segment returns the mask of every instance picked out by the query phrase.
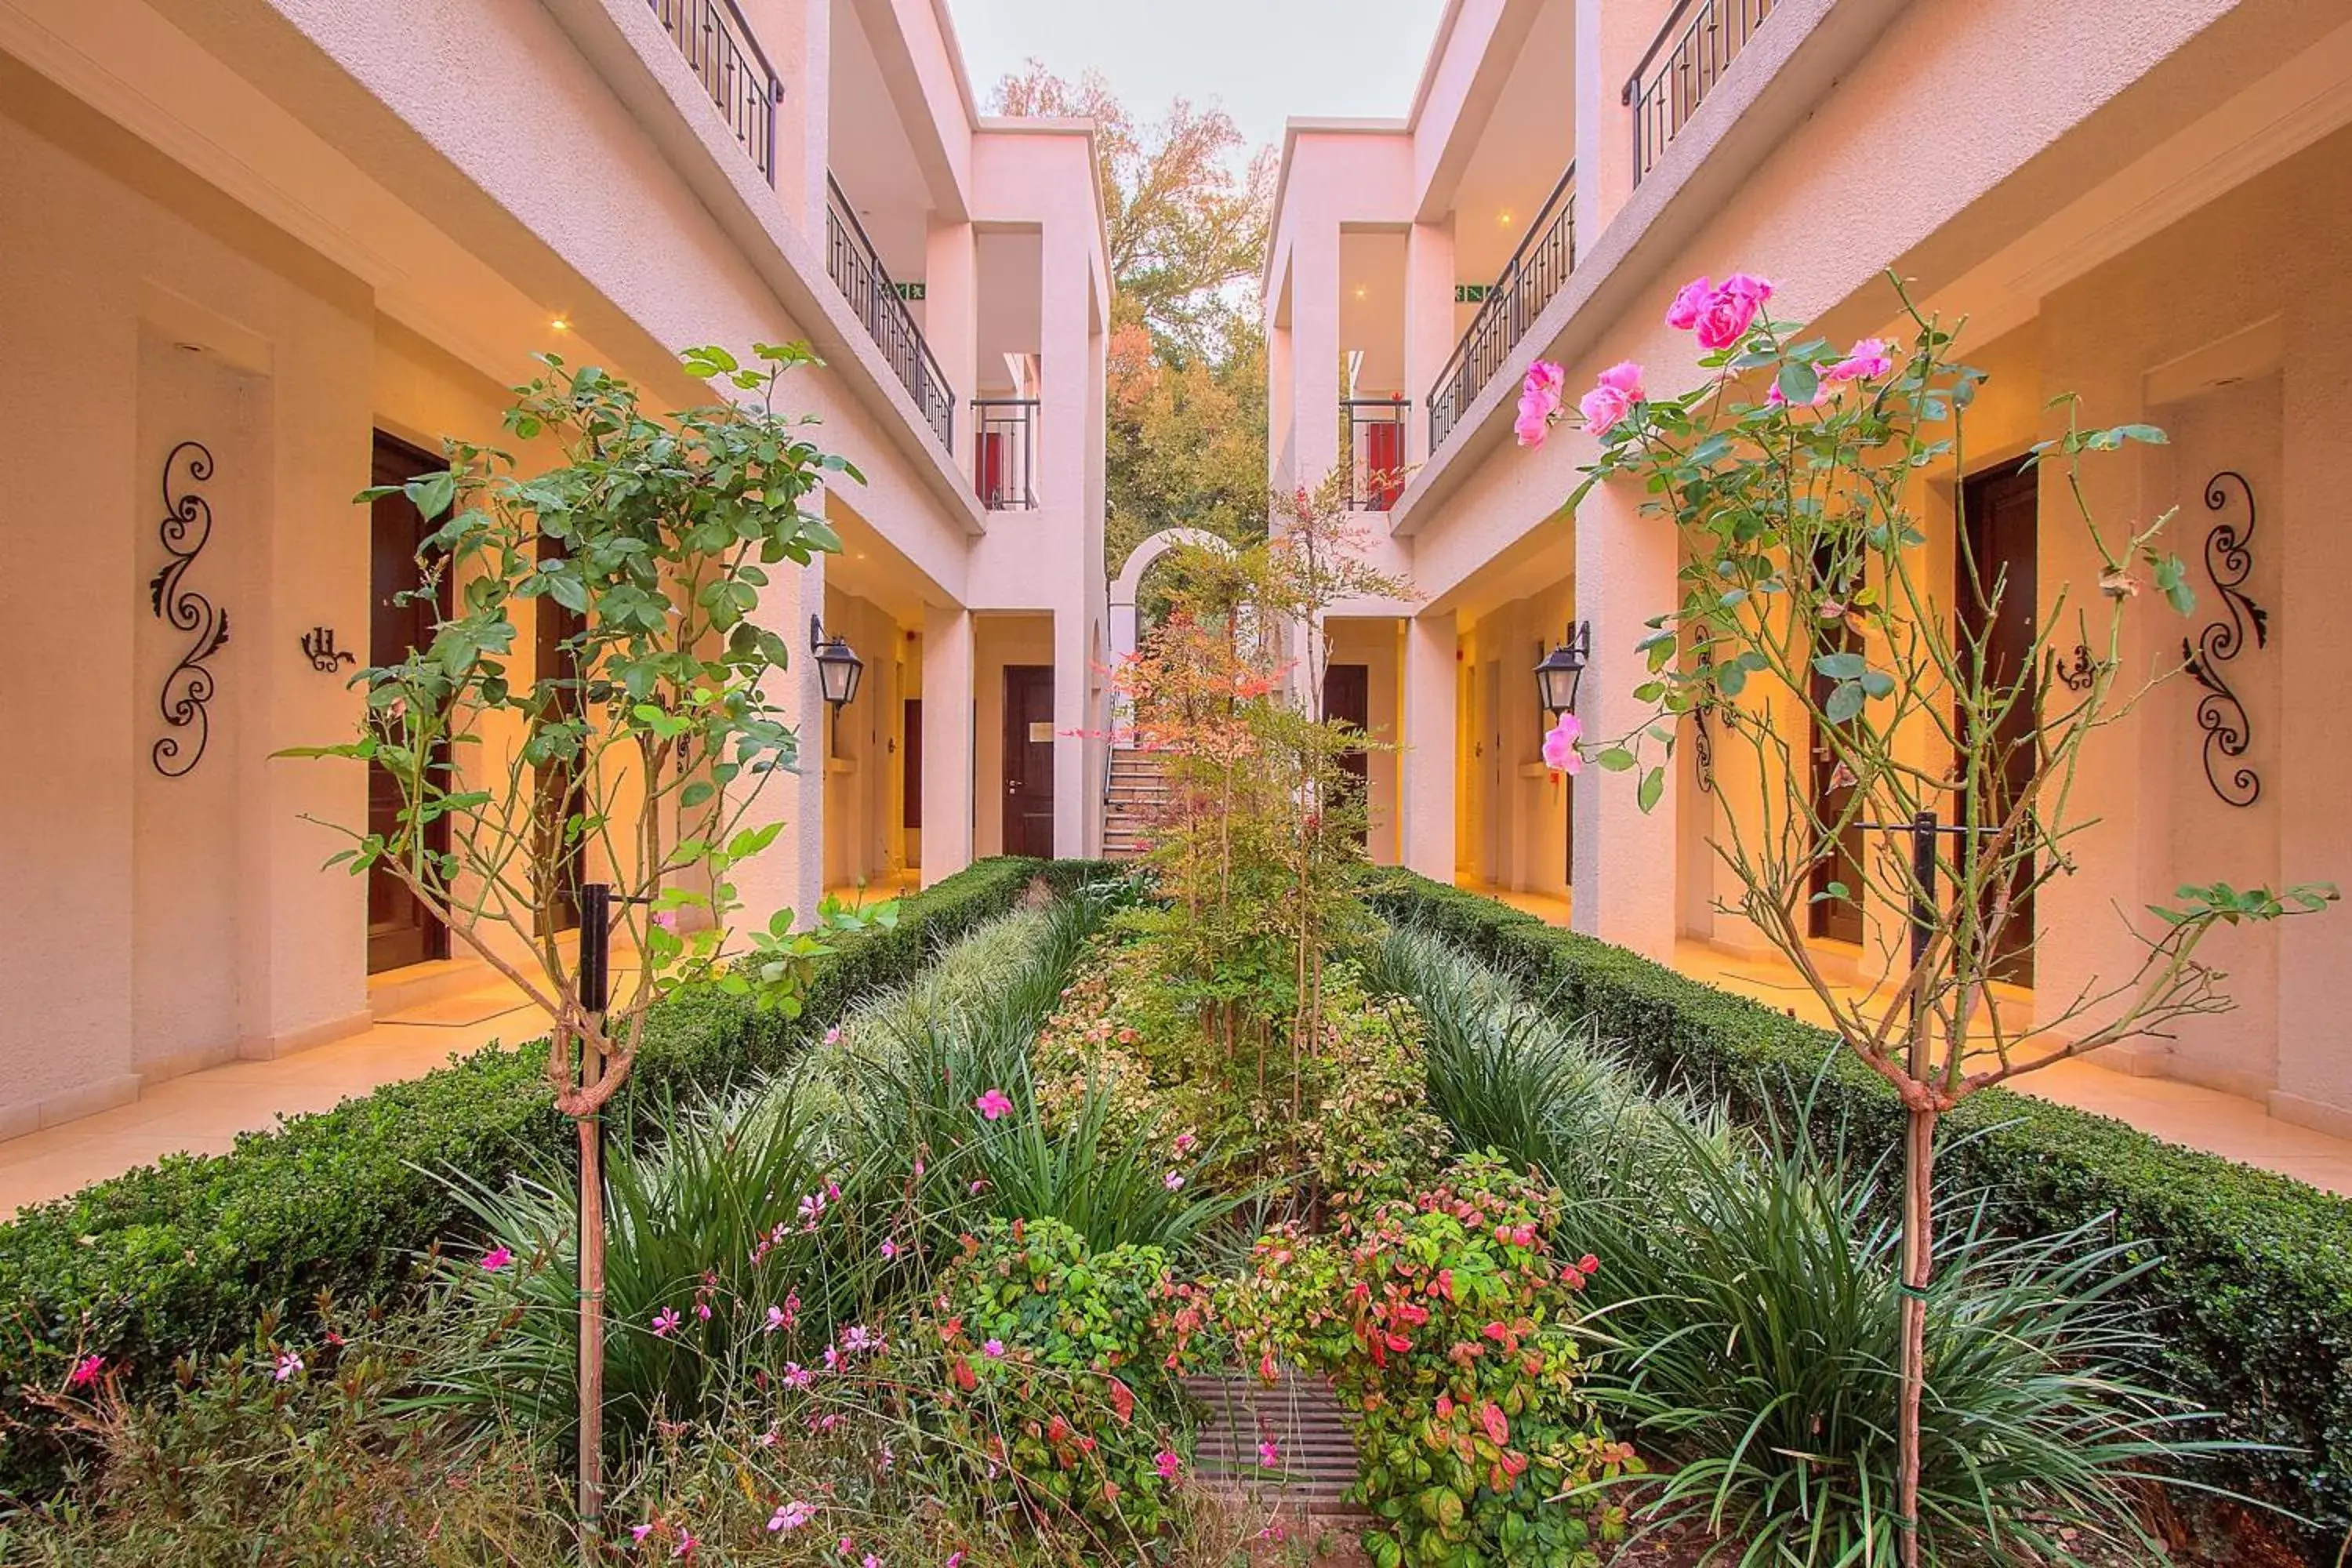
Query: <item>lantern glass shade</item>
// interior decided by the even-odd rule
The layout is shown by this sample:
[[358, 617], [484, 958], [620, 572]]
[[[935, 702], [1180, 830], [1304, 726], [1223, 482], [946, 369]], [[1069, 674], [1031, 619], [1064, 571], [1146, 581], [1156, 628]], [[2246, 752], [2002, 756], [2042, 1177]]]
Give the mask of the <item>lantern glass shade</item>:
[[824, 700], [837, 710], [854, 700], [862, 676], [863, 661], [843, 638], [835, 637], [821, 643], [815, 649], [814, 656]]
[[1584, 648], [1580, 638], [1572, 637], [1569, 643], [1555, 647], [1539, 661], [1534, 670], [1540, 703], [1548, 711], [1557, 715], [1573, 710], [1585, 663]]

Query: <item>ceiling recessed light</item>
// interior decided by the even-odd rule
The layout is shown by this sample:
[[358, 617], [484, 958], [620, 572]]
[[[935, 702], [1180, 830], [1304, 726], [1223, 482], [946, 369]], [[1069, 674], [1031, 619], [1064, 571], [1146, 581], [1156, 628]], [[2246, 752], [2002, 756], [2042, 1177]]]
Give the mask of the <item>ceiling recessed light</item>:
[[1498, 214], [1498, 222], [1501, 226], [1507, 226], [1513, 222], [1513, 214], [1507, 209]]
[[1360, 285], [1354, 289], [1355, 297], [1360, 300], [1366, 298], [1367, 291], [1365, 288]]
[[568, 331], [571, 328], [571, 323], [565, 316], [560, 314], [551, 319], [550, 325], [552, 330], [559, 332]]

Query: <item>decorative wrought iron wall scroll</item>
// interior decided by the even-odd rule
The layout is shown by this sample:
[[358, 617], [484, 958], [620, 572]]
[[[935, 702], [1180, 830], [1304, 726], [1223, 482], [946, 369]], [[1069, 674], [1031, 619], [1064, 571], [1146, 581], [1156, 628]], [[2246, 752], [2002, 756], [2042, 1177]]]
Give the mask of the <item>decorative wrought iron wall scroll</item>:
[[162, 716], [172, 730], [155, 742], [150, 754], [158, 772], [173, 778], [186, 774], [202, 758], [209, 734], [207, 705], [216, 691], [214, 674], [205, 662], [228, 641], [227, 614], [184, 581], [207, 543], [214, 521], [209, 502], [196, 487], [214, 476], [214, 457], [203, 444], [190, 439], [175, 446], [166, 458], [161, 483], [167, 513], [159, 525], [159, 537], [170, 558], [150, 584], [152, 613], [193, 639], [164, 680], [158, 700]]
[[2256, 505], [2248, 481], [2234, 469], [2214, 473], [2205, 485], [2204, 499], [2209, 510], [2223, 512], [2231, 506], [2232, 486], [2246, 509], [2242, 528], [2226, 518], [2211, 526], [2204, 549], [2205, 567], [2221, 601], [2221, 615], [2182, 646], [2188, 674], [2205, 690], [2195, 710], [2196, 723], [2203, 733], [2202, 762], [2208, 781], [2217, 796], [2230, 805], [2252, 806], [2261, 794], [2261, 778], [2252, 767], [2242, 762], [2252, 742], [2248, 710], [2222, 675], [2221, 666], [2237, 658], [2244, 650], [2250, 631], [2255, 647], [2266, 647], [2269, 616], [2243, 589], [2252, 569], [2251, 545], [2256, 524]]

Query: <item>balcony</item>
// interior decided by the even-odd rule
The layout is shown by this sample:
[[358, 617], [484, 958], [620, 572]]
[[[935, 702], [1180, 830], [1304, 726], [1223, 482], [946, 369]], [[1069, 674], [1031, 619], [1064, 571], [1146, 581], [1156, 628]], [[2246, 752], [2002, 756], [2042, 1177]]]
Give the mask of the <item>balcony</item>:
[[899, 288], [891, 278], [839, 185], [828, 175], [826, 269], [942, 445], [952, 454], [954, 395], [911, 314]]
[[781, 80], [764, 56], [733, 0], [650, 0], [651, 9], [765, 181], [774, 185], [776, 115], [783, 93]]
[[1620, 100], [1633, 109], [1633, 179], [1637, 186], [1775, 8], [1776, 0], [1698, 0], [1693, 15], [1693, 0], [1677, 5], [1623, 88]]
[[1408, 403], [1401, 394], [1384, 397], [1352, 397], [1340, 400], [1341, 446], [1348, 455], [1345, 504], [1349, 510], [1390, 511], [1403, 490], [1407, 474], [1404, 437]]
[[1488, 291], [1480, 309], [1429, 395], [1429, 450], [1433, 456], [1443, 447], [1480, 392], [1506, 363], [1536, 319], [1567, 282], [1575, 264], [1574, 164], [1570, 165], [1547, 198], [1520, 245]]
[[1040, 401], [1034, 398], [981, 398], [971, 401], [973, 473], [975, 492], [988, 510], [1033, 510], [1037, 504], [1034, 485], [1036, 426]]

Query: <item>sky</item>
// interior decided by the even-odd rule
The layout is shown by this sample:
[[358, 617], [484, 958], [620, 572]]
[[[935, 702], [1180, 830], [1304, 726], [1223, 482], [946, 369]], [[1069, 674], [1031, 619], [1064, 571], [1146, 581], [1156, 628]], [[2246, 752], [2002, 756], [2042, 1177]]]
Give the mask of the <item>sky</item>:
[[1406, 113], [1444, 0], [948, 0], [975, 92], [985, 112], [996, 83], [1033, 56], [1066, 79], [1097, 68], [1140, 122], [1158, 119], [1173, 96], [1220, 100], [1253, 144], [1277, 144], [1288, 116], [1402, 116]]

